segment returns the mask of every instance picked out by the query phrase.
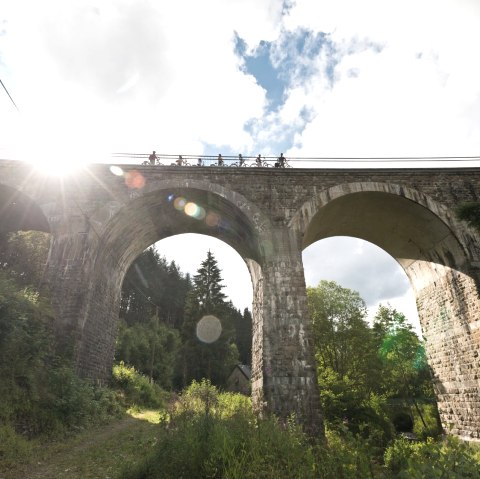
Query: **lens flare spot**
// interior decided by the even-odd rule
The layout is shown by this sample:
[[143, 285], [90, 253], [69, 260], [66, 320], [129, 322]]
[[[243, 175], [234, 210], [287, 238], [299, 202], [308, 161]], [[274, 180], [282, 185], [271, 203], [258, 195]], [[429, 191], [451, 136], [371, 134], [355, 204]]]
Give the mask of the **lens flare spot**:
[[128, 171], [125, 175], [125, 184], [130, 188], [140, 189], [144, 187], [146, 182], [145, 178], [141, 173], [136, 170]]
[[203, 220], [206, 216], [206, 212], [204, 208], [200, 206], [197, 205], [197, 208], [196, 213], [194, 217], [198, 220]]
[[118, 166], [113, 165], [109, 167], [111, 168], [110, 169], [111, 173], [117, 176], [123, 176], [123, 169]]
[[220, 217], [218, 214], [211, 212], [209, 212], [206, 216], [205, 221], [208, 226], [213, 227], [218, 226], [220, 222]]
[[174, 203], [174, 208], [178, 210], [179, 211], [183, 211], [187, 202], [188, 201], [184, 198], [182, 197], [178, 197], [174, 200], [173, 205]]
[[205, 343], [209, 344], [215, 342], [220, 336], [222, 331], [222, 327], [221, 322], [218, 318], [212, 315], [206, 315], [201, 318], [197, 324], [196, 331], [197, 336], [199, 340]]
[[185, 206], [184, 211], [188, 216], [195, 217], [196, 213], [197, 213], [198, 207], [195, 203], [191, 202], [187, 202]]
[[168, 202], [172, 202], [174, 198], [174, 195], [173, 194], [169, 194], [167, 197]]

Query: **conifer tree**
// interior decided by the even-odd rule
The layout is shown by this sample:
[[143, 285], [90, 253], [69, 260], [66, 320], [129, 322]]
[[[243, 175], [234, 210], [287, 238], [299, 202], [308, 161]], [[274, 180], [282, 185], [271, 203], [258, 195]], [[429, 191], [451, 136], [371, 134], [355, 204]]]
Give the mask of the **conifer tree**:
[[235, 328], [236, 343], [239, 351], [239, 359], [242, 364], [251, 366], [252, 337], [252, 317], [248, 308], [244, 308], [243, 316], [239, 311], [235, 316], [234, 324]]
[[[220, 386], [224, 384], [228, 375], [238, 360], [238, 351], [234, 342], [234, 334], [232, 310], [235, 311], [230, 302], [226, 303], [226, 297], [223, 291], [221, 272], [217, 262], [212, 253], [208, 251], [206, 259], [202, 263], [193, 278], [193, 287], [187, 297], [185, 311], [185, 319], [182, 331], [183, 347], [183, 361], [181, 375], [181, 383], [184, 387], [194, 379], [198, 380], [205, 378], [210, 379], [215, 384]], [[217, 318], [221, 325], [221, 333], [217, 340], [210, 342], [203, 342], [197, 330], [200, 321], [207, 316]]]

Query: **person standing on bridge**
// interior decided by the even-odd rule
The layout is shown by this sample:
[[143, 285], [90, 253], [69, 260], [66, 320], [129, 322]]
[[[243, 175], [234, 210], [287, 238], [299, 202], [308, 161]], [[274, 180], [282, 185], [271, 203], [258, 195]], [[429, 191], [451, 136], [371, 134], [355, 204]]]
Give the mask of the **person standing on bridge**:
[[179, 166], [183, 166], [183, 158], [180, 154], [178, 158], [176, 161], [177, 165]]
[[238, 156], [239, 160], [239, 165], [237, 166], [242, 167], [244, 165], [244, 161], [245, 161], [242, 155], [243, 154], [239, 154]]
[[150, 165], [155, 165], [155, 162], [159, 159], [156, 157], [156, 153], [155, 150], [149, 155], [149, 159]]
[[201, 158], [199, 157], [197, 161], [197, 166], [203, 166], [203, 163]]
[[255, 162], [256, 160], [256, 163], [257, 167], [261, 167], [262, 165], [262, 161], [261, 156], [259, 153], [258, 156], [257, 155]]
[[277, 162], [275, 163], [275, 167], [284, 168], [285, 168], [285, 156], [284, 158], [283, 154], [282, 152], [278, 158], [277, 157]]
[[221, 154], [218, 155], [217, 166], [222, 166], [224, 165], [224, 161]]

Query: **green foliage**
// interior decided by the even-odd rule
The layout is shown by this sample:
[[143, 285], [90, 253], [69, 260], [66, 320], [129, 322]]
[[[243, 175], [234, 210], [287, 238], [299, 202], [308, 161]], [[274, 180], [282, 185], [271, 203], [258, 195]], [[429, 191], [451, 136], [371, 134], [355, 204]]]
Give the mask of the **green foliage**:
[[154, 248], [149, 248], [136, 259], [127, 272], [122, 287], [120, 317], [129, 325], [149, 322], [152, 317], [157, 316], [161, 322], [171, 327], [179, 329], [183, 321], [185, 302], [187, 294], [191, 287], [189, 275], [183, 276], [174, 262], [167, 264], [166, 259], [160, 256]]
[[471, 226], [472, 226], [478, 230], [480, 230], [480, 202], [466, 202], [459, 205], [456, 210], [456, 214], [459, 219], [467, 222]]
[[209, 381], [194, 382], [182, 394], [169, 422], [163, 424], [155, 451], [140, 466], [128, 469], [121, 477], [125, 479], [184, 478], [275, 479], [306, 478], [354, 478], [363, 479], [370, 476], [370, 462], [365, 448], [351, 436], [345, 438], [333, 433], [329, 434], [330, 445], [315, 442], [302, 433], [293, 420], [283, 425], [273, 418], [261, 420], [255, 418], [244, 396], [220, 393]]
[[372, 336], [366, 320], [366, 305], [357, 292], [344, 288], [331, 281], [321, 281], [316, 288], [307, 288], [307, 294], [309, 309], [312, 318], [316, 355], [319, 368], [329, 368], [336, 372], [341, 379], [347, 376], [358, 381], [358, 384], [366, 384], [369, 378], [370, 364], [375, 358], [375, 353], [372, 349]]
[[366, 394], [364, 388], [359, 388], [355, 381], [350, 380], [348, 376], [341, 378], [334, 370], [327, 368], [319, 370], [319, 379], [320, 397], [325, 420], [330, 427], [343, 429], [347, 428], [351, 433], [359, 435], [365, 440], [370, 441], [372, 446], [386, 446], [393, 436], [394, 432], [393, 425], [388, 415], [388, 405], [385, 397], [371, 392]]
[[420, 437], [436, 436], [442, 432], [435, 403], [435, 396], [431, 379], [430, 370], [426, 358], [424, 346], [403, 314], [390, 307], [380, 306], [374, 319], [373, 328], [378, 346], [378, 352], [382, 367], [382, 380], [379, 385], [383, 394], [390, 398], [395, 398], [410, 409], [410, 414], [414, 420], [414, 432]]
[[159, 408], [165, 406], [166, 394], [159, 385], [151, 381], [145, 376], [141, 374], [132, 366], [125, 365], [123, 361], [118, 364], [114, 365], [113, 369], [112, 384], [114, 388], [120, 389], [123, 393], [128, 406], [141, 406]]
[[153, 317], [148, 323], [135, 323], [130, 327], [125, 321], [121, 321], [117, 342], [116, 353], [116, 361], [123, 361], [132, 366], [141, 373], [148, 376], [160, 386], [165, 389], [171, 389], [175, 370], [180, 348], [180, 335], [178, 331], [159, 321], [157, 317]]
[[414, 407], [413, 411], [414, 423], [413, 432], [417, 438], [425, 440], [428, 438], [435, 438], [441, 435], [442, 431], [438, 410], [435, 400], [430, 403], [419, 403], [420, 414]]
[[[53, 330], [53, 320], [47, 303], [36, 293], [29, 289], [20, 289], [16, 283], [6, 277], [7, 272], [0, 272], [0, 398], [0, 424], [4, 426], [3, 435], [7, 430], [29, 438], [43, 435], [61, 435], [69, 431], [87, 426], [93, 422], [97, 423], [119, 414], [122, 410], [115, 396], [111, 393], [77, 377], [70, 366], [70, 358], [61, 357], [56, 354]], [[12, 439], [11, 434], [5, 444], [22, 443], [20, 437]]]
[[31, 452], [32, 446], [31, 442], [27, 440], [25, 436], [18, 434], [11, 425], [7, 424], [4, 425], [0, 424], [0, 459], [2, 467], [0, 469], [8, 469], [22, 462]]
[[436, 442], [432, 439], [422, 442], [414, 443], [401, 439], [396, 440], [385, 452], [385, 465], [391, 472], [394, 478], [406, 478], [419, 479], [428, 478], [435, 479], [478, 478], [480, 469], [480, 451], [454, 437], [446, 437], [444, 441]]
[[308, 288], [307, 297], [313, 324], [317, 373], [320, 389], [320, 397], [327, 425], [346, 426], [350, 432], [359, 435], [375, 447], [385, 447], [394, 434], [392, 419], [395, 408], [392, 401], [404, 408], [414, 420], [415, 432], [421, 437], [438, 434], [439, 430], [432, 385], [423, 345], [404, 316], [389, 306], [380, 306], [371, 328], [366, 321], [366, 307], [358, 293], [342, 287], [333, 282], [321, 281], [316, 288]]
[[[235, 336], [234, 322], [236, 315], [240, 314], [231, 303], [225, 301], [225, 296], [222, 291], [223, 287], [221, 273], [213, 254], [209, 251], [193, 279], [194, 285], [187, 298], [185, 310], [185, 317], [181, 333], [183, 342], [181, 372], [181, 383], [184, 387], [193, 380], [209, 379], [216, 385], [223, 386], [226, 382], [228, 375], [238, 361], [238, 350], [234, 344]], [[221, 333], [218, 339], [208, 343], [202, 342], [197, 333], [197, 326], [200, 320], [207, 315], [213, 316], [219, 320], [221, 325]]]
[[374, 336], [366, 321], [366, 309], [365, 304], [357, 292], [341, 287], [334, 282], [321, 281], [317, 287], [307, 289], [307, 297], [313, 324], [318, 377], [321, 402], [327, 424], [344, 425], [352, 432], [373, 441], [379, 445], [384, 445], [392, 438], [393, 428], [386, 412], [386, 400], [377, 386], [379, 379], [378, 372], [381, 368], [381, 363], [377, 355]]
[[251, 366], [252, 354], [252, 316], [249, 310], [245, 308], [242, 316], [239, 311], [234, 313], [235, 340], [238, 350], [240, 363]]
[[50, 235], [46, 233], [38, 231], [20, 231], [16, 232], [0, 234], [0, 270], [4, 270], [7, 274], [9, 278], [14, 279], [16, 283], [23, 287], [30, 286], [38, 287], [41, 281], [50, 246]]
[[0, 272], [0, 396], [2, 400], [0, 404], [0, 421], [7, 423], [14, 422], [29, 432], [37, 429], [32, 422], [34, 417], [38, 416], [38, 406], [42, 398], [47, 395], [48, 374], [47, 369], [54, 360], [52, 325], [53, 320], [46, 305], [39, 302], [37, 295], [28, 290], [20, 290], [16, 284], [7, 278], [5, 272]]
[[[194, 380], [208, 378], [218, 385], [224, 385], [229, 374], [240, 359], [248, 365], [251, 361], [251, 316], [247, 309], [243, 315], [225, 298], [220, 270], [212, 253], [208, 252], [192, 282], [188, 275], [183, 277], [173, 262], [169, 265], [153, 248], [148, 248], [134, 263], [128, 271], [123, 284], [120, 316], [121, 322], [115, 357], [117, 361], [122, 361], [133, 366], [140, 372], [148, 376], [166, 389], [180, 389]], [[197, 325], [204, 315], [212, 315], [220, 321], [222, 330], [220, 338], [212, 343], [202, 342], [197, 335]]]

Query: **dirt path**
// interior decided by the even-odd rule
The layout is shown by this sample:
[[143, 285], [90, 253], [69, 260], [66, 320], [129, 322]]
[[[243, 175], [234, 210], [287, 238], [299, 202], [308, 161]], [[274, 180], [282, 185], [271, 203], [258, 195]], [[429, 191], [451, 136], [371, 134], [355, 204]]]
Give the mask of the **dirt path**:
[[33, 461], [19, 467], [0, 474], [0, 479], [114, 479], [127, 464], [134, 464], [141, 460], [156, 442], [156, 436], [159, 426], [143, 420], [127, 417], [104, 426], [86, 431], [79, 435], [59, 443], [49, 444], [39, 450]]

